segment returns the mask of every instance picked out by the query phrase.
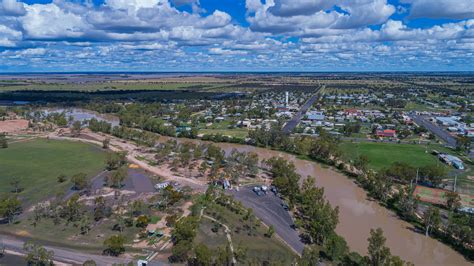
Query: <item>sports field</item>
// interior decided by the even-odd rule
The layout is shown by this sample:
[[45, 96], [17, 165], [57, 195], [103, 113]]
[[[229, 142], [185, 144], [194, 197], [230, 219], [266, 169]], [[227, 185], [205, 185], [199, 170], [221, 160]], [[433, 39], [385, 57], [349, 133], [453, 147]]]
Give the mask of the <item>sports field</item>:
[[384, 143], [373, 143], [369, 142], [355, 143], [346, 142], [341, 144], [341, 149], [345, 157], [351, 159], [357, 158], [358, 156], [363, 155], [367, 156], [369, 160], [369, 167], [375, 170], [379, 170], [384, 167], [388, 167], [395, 162], [405, 162], [415, 167], [419, 167], [436, 164], [441, 164], [437, 158], [429, 153], [433, 149], [431, 146], [426, 154], [426, 146], [422, 145], [408, 144]]
[[13, 143], [6, 149], [0, 149], [0, 194], [13, 191], [12, 180], [20, 180], [20, 187], [24, 189], [19, 195], [24, 203], [29, 204], [54, 195], [58, 192], [65, 192], [70, 185], [72, 184], [68, 181], [61, 183], [57, 182], [57, 177], [61, 174], [65, 175], [69, 178], [73, 175], [81, 172], [86, 174], [90, 177], [95, 175], [103, 170], [105, 166], [106, 152], [99, 147], [77, 142], [57, 141], [41, 139], [36, 140]]
[[[430, 188], [421, 186], [417, 186], [413, 194], [419, 196], [421, 201], [426, 202], [443, 205], [447, 204], [446, 203], [445, 194], [447, 191], [439, 189]], [[467, 195], [463, 194], [459, 194], [461, 198], [461, 205], [464, 207], [474, 207], [474, 196]]]

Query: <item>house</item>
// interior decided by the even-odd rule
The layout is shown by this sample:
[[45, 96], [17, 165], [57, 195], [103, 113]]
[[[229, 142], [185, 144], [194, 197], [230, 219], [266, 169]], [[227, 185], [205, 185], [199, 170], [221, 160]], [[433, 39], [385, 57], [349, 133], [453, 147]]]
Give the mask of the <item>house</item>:
[[289, 110], [289, 108], [285, 106], [278, 106], [277, 109], [278, 112], [288, 112]]
[[357, 116], [361, 115], [361, 112], [359, 110], [355, 109], [347, 109], [343, 112], [348, 116]]
[[251, 122], [251, 121], [246, 119], [246, 120], [239, 121], [237, 124], [237, 126], [241, 127], [245, 127], [246, 128], [250, 127], [252, 123]]
[[377, 130], [376, 132], [376, 136], [380, 137], [384, 137], [395, 138], [396, 136], [396, 130], [392, 130], [387, 129], [383, 130]]
[[291, 118], [292, 117], [292, 113], [288, 111], [284, 111], [286, 112], [277, 112], [275, 115], [278, 117], [287, 117]]

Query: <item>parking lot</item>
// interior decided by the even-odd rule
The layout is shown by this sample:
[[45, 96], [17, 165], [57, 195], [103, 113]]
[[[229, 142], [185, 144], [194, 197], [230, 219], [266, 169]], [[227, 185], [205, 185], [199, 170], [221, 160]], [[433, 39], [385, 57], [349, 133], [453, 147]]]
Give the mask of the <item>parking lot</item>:
[[294, 223], [292, 218], [288, 212], [282, 205], [283, 201], [273, 193], [269, 191], [266, 195], [259, 196], [252, 190], [253, 186], [247, 186], [245, 187], [241, 187], [239, 191], [233, 190], [227, 192], [233, 195], [235, 199], [241, 201], [245, 207], [253, 209], [255, 215], [267, 225], [273, 225], [277, 234], [295, 251], [301, 254], [305, 245], [301, 241], [298, 232], [291, 227]]

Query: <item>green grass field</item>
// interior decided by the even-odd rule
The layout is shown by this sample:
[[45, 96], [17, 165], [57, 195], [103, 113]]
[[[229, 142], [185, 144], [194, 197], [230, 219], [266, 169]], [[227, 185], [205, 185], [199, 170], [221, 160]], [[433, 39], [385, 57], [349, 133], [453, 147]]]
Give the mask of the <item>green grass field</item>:
[[105, 166], [106, 153], [99, 147], [77, 142], [58, 141], [38, 139], [35, 140], [10, 144], [9, 148], [0, 150], [0, 194], [10, 192], [13, 188], [10, 183], [15, 178], [20, 179], [21, 187], [25, 189], [19, 194], [25, 204], [30, 204], [49, 197], [54, 196], [56, 192], [66, 191], [71, 184], [70, 182], [58, 183], [57, 178], [60, 174], [64, 174], [69, 178], [73, 175], [82, 172], [91, 177], [103, 170]]
[[435, 164], [442, 164], [436, 157], [430, 154], [432, 149], [436, 149], [440, 150], [439, 147], [428, 147], [428, 153], [426, 153], [426, 146], [421, 145], [386, 143], [354, 143], [346, 142], [341, 144], [341, 149], [345, 158], [350, 159], [354, 159], [361, 155], [367, 156], [369, 160], [369, 167], [375, 170], [379, 170], [384, 167], [388, 167], [395, 162], [404, 162], [416, 167], [420, 167]]
[[241, 138], [246, 138], [248, 135], [248, 129], [244, 128], [229, 128], [232, 126], [233, 122], [229, 121], [223, 121], [221, 122], [213, 123], [211, 126], [207, 127], [203, 124], [200, 125], [199, 134], [220, 134], [225, 136], [229, 136]]

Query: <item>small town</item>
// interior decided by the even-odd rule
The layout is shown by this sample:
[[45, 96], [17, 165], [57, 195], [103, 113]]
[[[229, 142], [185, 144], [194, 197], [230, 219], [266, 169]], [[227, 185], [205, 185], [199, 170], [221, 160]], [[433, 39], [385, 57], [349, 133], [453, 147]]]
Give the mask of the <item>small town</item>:
[[[381, 204], [378, 208], [395, 210], [401, 220], [413, 222], [423, 239], [435, 229], [462, 227], [463, 219], [474, 214], [474, 166], [471, 146], [474, 122], [472, 115], [474, 100], [472, 94], [464, 95], [453, 89], [433, 89], [422, 99], [419, 89], [393, 89], [381, 96], [371, 80], [347, 91], [335, 84], [352, 79], [346, 76], [329, 81], [318, 80], [317, 85], [303, 83], [292, 89], [282, 81], [281, 88], [249, 88], [244, 84], [234, 93], [211, 92], [203, 99], [180, 96], [179, 91], [158, 102], [143, 101], [140, 97], [109, 100], [98, 98], [74, 103], [73, 108], [25, 91], [15, 92], [16, 101], [2, 101], [0, 125], [4, 150], [23, 156], [22, 145], [37, 146], [32, 152], [50, 153], [51, 159], [67, 166], [75, 160], [68, 156], [68, 150], [95, 162], [85, 169], [80, 162], [66, 171], [54, 167], [45, 171], [58, 177], [48, 183], [60, 191], [53, 197], [42, 197], [42, 189], [30, 190], [27, 179], [18, 177], [5, 181], [5, 188], [11, 187], [14, 194], [32, 193], [27, 197], [5, 198], [6, 202], [15, 199], [17, 209], [4, 217], [9, 226], [2, 229], [17, 234], [30, 234], [41, 239], [55, 233], [48, 228], [53, 224], [64, 227], [59, 244], [71, 238], [92, 247], [102, 240], [113, 260], [98, 254], [93, 261], [123, 263], [135, 258], [148, 265], [162, 261], [178, 262], [190, 259], [190, 243], [198, 241], [195, 252], [201, 249], [217, 250], [216, 264], [283, 260], [290, 265], [301, 254], [308, 251], [306, 238], [313, 238], [310, 228], [313, 219], [303, 219], [307, 208], [297, 195], [310, 192], [293, 185], [305, 176], [330, 177], [325, 181], [319, 179], [326, 192], [319, 201], [344, 206], [344, 198], [337, 197], [338, 192], [357, 188]], [[350, 231], [351, 225], [339, 222], [338, 230], [346, 230], [344, 244], [362, 253], [366, 247], [357, 240], [360, 236]], [[455, 242], [469, 252], [472, 231], [452, 231], [465, 242]], [[357, 219], [350, 206], [337, 210], [328, 208], [325, 215], [350, 215]], [[178, 230], [189, 230], [195, 232], [182, 242], [175, 242]], [[314, 170], [312, 164], [321, 164], [333, 170]], [[322, 263], [335, 259], [326, 254], [318, 260]], [[327, 226], [334, 228], [338, 220], [327, 219]], [[256, 246], [250, 249], [242, 244], [251, 240]], [[62, 97], [58, 90], [47, 97]], [[349, 182], [343, 185], [334, 181], [342, 178]], [[13, 156], [6, 152], [1, 162]], [[82, 257], [74, 256], [70, 261], [80, 261]], [[84, 150], [91, 144], [95, 152]], [[350, 200], [365, 202], [365, 197]], [[373, 224], [383, 217], [373, 217]], [[318, 248], [317, 241], [310, 248]]]
[[87, 266], [151, 266], [174, 265], [203, 266], [473, 266], [474, 262], [474, 0], [67, 0], [0, 0], [0, 265], [24, 266], [80, 265]]

